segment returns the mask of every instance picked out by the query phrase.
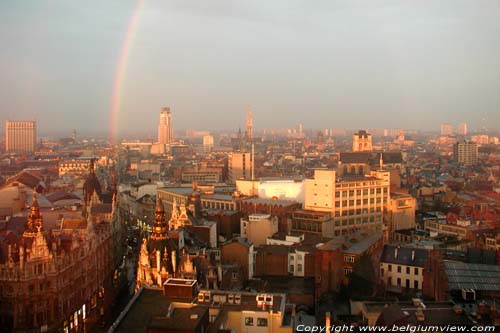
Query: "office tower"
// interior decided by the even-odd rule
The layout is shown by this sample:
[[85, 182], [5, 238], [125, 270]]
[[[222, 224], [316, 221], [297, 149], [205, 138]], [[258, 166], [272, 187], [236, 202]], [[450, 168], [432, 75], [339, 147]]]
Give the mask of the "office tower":
[[462, 123], [458, 125], [457, 134], [465, 136], [466, 134], [467, 136], [468, 130], [467, 123]]
[[163, 144], [168, 144], [173, 142], [173, 135], [172, 122], [170, 108], [168, 107], [164, 107], [161, 112], [160, 115], [160, 120], [158, 128], [158, 143]]
[[6, 151], [10, 153], [33, 153], [36, 149], [36, 121], [14, 121], [6, 120]]
[[355, 152], [372, 151], [372, 136], [364, 130], [359, 130], [358, 132], [353, 134], [353, 140], [352, 151]]
[[235, 183], [236, 180], [241, 179], [249, 180], [252, 176], [252, 158], [251, 153], [245, 152], [233, 152], [229, 154], [228, 163], [228, 174], [230, 183]]
[[453, 126], [451, 124], [445, 123], [443, 124], [441, 124], [441, 136], [448, 136], [453, 134]]
[[204, 151], [208, 152], [212, 151], [214, 144], [214, 137], [211, 135], [206, 135], [204, 136], [203, 137], [203, 145]]
[[252, 137], [253, 139], [253, 121], [252, 110], [250, 106], [249, 105], [248, 110], [246, 116], [246, 137], [251, 139]]
[[468, 166], [476, 164], [478, 160], [478, 147], [475, 142], [467, 141], [461, 141], [454, 144], [454, 157], [455, 161], [459, 164]]

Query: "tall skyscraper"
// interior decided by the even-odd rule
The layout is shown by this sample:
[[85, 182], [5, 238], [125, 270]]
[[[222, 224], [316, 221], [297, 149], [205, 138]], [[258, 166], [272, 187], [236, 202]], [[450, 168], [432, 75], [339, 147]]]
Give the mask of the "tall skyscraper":
[[173, 135], [172, 122], [170, 108], [168, 107], [164, 107], [161, 112], [160, 115], [160, 119], [158, 129], [158, 143], [163, 144], [168, 144], [172, 142], [173, 142]]
[[461, 123], [458, 125], [457, 134], [465, 136], [466, 134], [467, 136], [468, 130], [467, 123]]
[[14, 121], [6, 120], [6, 151], [14, 153], [33, 153], [36, 149], [36, 121]]
[[251, 106], [249, 106], [247, 111], [246, 118], [246, 137], [251, 139], [252, 137], [253, 139], [253, 118]]
[[441, 136], [445, 136], [452, 135], [453, 133], [453, 125], [446, 123], [442, 124], [441, 125]]
[[358, 132], [353, 134], [353, 141], [352, 150], [353, 152], [372, 151], [372, 136], [364, 130], [359, 130]]

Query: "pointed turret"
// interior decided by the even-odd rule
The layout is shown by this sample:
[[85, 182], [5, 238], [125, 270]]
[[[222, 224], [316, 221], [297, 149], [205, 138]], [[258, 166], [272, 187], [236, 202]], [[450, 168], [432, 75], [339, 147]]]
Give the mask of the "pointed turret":
[[33, 193], [33, 198], [31, 207], [26, 224], [26, 229], [24, 233], [26, 235], [33, 235], [33, 236], [42, 229], [43, 225], [43, 219], [40, 213], [40, 209], [37, 198], [35, 193]]
[[96, 193], [100, 198], [101, 192], [101, 186], [95, 174], [94, 163], [95, 160], [93, 158], [90, 160], [89, 167], [89, 174], [87, 178], [84, 183], [83, 188], [84, 197], [85, 205], [88, 205], [90, 202], [94, 193]]
[[158, 196], [157, 200], [155, 212], [155, 222], [153, 228], [153, 232], [151, 236], [151, 239], [156, 240], [161, 240], [168, 239], [167, 230], [168, 232], [168, 225], [165, 220], [165, 213], [164, 209], [163, 204], [160, 198]]

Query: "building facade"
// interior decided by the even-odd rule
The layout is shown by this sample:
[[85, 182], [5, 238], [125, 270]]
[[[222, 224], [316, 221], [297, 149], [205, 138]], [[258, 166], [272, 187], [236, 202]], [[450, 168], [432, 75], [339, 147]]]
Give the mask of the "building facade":
[[421, 290], [422, 288], [424, 277], [424, 268], [429, 257], [429, 251], [425, 249], [400, 247], [401, 246], [385, 245], [380, 262], [380, 276], [381, 282], [386, 288], [388, 290], [395, 292], [400, 292], [404, 289], [407, 290]]
[[343, 235], [358, 230], [382, 230], [384, 210], [388, 209], [390, 197], [390, 180], [389, 172], [385, 171], [372, 171], [369, 176], [355, 175], [349, 175], [342, 177], [337, 177], [335, 170], [315, 170], [314, 179], [305, 179], [305, 209], [314, 211], [327, 212], [331, 213], [334, 220], [333, 236]]
[[454, 158], [457, 163], [463, 165], [468, 166], [477, 164], [478, 160], [478, 148], [477, 143], [468, 141], [461, 141], [463, 142], [458, 142], [454, 144]]
[[359, 130], [358, 132], [353, 134], [353, 140], [352, 151], [355, 152], [372, 151], [372, 136], [364, 130]]
[[6, 120], [6, 151], [9, 153], [31, 153], [35, 152], [36, 148], [36, 121], [14, 121]]
[[246, 152], [231, 152], [228, 157], [228, 179], [230, 183], [235, 183], [235, 181], [239, 179], [243, 179], [248, 180], [252, 178], [252, 158], [250, 153]]

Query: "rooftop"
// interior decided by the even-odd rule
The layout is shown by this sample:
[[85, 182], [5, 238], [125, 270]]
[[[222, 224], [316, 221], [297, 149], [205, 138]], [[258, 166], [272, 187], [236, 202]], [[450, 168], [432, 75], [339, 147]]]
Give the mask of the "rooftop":
[[449, 289], [451, 290], [472, 289], [480, 291], [500, 291], [500, 266], [495, 265], [475, 264], [451, 261], [444, 261], [446, 274], [447, 273]]

